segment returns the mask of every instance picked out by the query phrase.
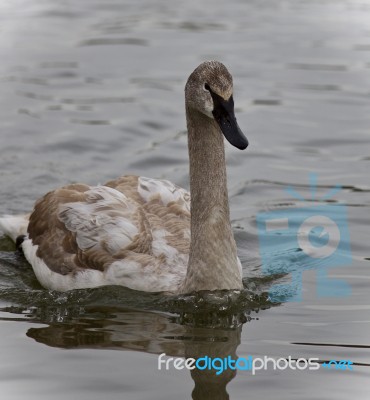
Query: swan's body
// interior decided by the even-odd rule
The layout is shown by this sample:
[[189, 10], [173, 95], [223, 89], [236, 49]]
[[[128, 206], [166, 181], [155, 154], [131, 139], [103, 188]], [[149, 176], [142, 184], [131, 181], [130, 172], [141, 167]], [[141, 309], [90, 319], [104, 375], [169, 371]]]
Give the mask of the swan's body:
[[232, 79], [226, 68], [218, 62], [210, 61], [200, 65], [190, 76], [185, 89], [186, 97], [186, 110], [189, 140], [191, 204], [189, 192], [167, 181], [133, 176], [125, 176], [101, 186], [93, 187], [81, 184], [69, 185], [49, 193], [39, 200], [30, 216], [6, 217], [0, 219], [0, 228], [15, 240], [18, 235], [25, 235], [21, 246], [25, 256], [32, 266], [39, 281], [44, 287], [59, 291], [116, 284], [143, 291], [188, 292], [196, 290], [242, 289], [241, 270], [229, 218], [223, 133], [232, 144], [242, 149], [249, 144], [238, 127], [233, 110]]

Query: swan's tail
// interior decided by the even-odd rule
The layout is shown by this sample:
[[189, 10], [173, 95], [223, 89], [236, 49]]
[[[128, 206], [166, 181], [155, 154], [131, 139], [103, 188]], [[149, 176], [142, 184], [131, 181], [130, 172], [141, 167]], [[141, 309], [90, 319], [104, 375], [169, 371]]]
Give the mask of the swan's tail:
[[16, 216], [6, 215], [0, 217], [0, 235], [2, 233], [8, 236], [15, 242], [18, 236], [27, 234], [27, 229], [29, 221], [29, 214], [25, 215], [14, 215]]

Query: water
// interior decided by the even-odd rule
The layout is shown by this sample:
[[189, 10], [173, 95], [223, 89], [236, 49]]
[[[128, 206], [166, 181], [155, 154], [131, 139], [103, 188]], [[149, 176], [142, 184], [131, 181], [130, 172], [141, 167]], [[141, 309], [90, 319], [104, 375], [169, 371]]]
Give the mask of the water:
[[[370, 154], [370, 1], [362, 0], [297, 1], [293, 0], [172, 2], [86, 1], [3, 1], [0, 6], [0, 186], [0, 214], [28, 212], [39, 195], [66, 183], [79, 181], [95, 184], [129, 173], [169, 179], [188, 188], [188, 165], [185, 127], [183, 89], [187, 76], [203, 59], [218, 59], [227, 65], [234, 76], [236, 116], [251, 145], [245, 153], [227, 146], [231, 213], [247, 287], [244, 301], [236, 300], [237, 313], [244, 316], [233, 322], [226, 309], [224, 319], [208, 321], [170, 312], [183, 310], [184, 303], [167, 303], [161, 296], [138, 293], [122, 288], [106, 288], [61, 294], [46, 291], [39, 286], [27, 264], [4, 238], [0, 242], [1, 355], [0, 392], [5, 399], [60, 399], [71, 396], [83, 399], [164, 399], [193, 398], [229, 398], [321, 399], [368, 398], [369, 361], [369, 225], [370, 187], [368, 177]], [[347, 204], [353, 265], [330, 270], [329, 276], [347, 282], [353, 293], [348, 297], [326, 298], [317, 297], [317, 274], [314, 268], [303, 273], [303, 300], [271, 306], [262, 295], [277, 277], [263, 276], [257, 238], [256, 215], [260, 212], [298, 207], [302, 203], [284, 190], [291, 185], [306, 199], [305, 204]], [[173, 356], [223, 356], [318, 357], [320, 361], [349, 359], [356, 364], [354, 371], [262, 371], [254, 376], [245, 371], [216, 375], [157, 369], [157, 355], [163, 352]], [[317, 200], [338, 183], [344, 188], [330, 200], [312, 201], [309, 173], [318, 173]], [[292, 253], [286, 252], [278, 259], [287, 263]]]

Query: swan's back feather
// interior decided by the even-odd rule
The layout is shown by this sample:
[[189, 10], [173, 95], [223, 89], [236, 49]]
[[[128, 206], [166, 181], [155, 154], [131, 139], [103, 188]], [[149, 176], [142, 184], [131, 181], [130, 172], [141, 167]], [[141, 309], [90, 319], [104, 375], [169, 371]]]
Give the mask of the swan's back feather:
[[109, 254], [114, 255], [121, 249], [126, 247], [132, 242], [139, 231], [134, 222], [138, 206], [134, 201], [130, 201], [123, 193], [105, 186], [91, 187], [91, 189], [85, 192], [85, 202], [72, 202], [61, 205], [59, 209], [59, 220], [63, 222], [66, 228], [71, 232], [75, 233], [76, 237], [76, 243], [81, 250], [93, 249], [98, 251], [102, 251], [106, 250]]
[[161, 180], [143, 177], [140, 177], [138, 183], [138, 191], [141, 197], [148, 203], [154, 197], [158, 195], [165, 206], [174, 201], [178, 205], [182, 207], [185, 211], [190, 213], [190, 195], [187, 191], [167, 180]]
[[[188, 259], [190, 240], [190, 196], [188, 192], [167, 181], [131, 176], [124, 176], [103, 186], [92, 187], [79, 184], [70, 185], [49, 193], [38, 201], [30, 218], [28, 229], [29, 238], [37, 249], [36, 256], [43, 261], [50, 270], [61, 275], [76, 275], [87, 270], [101, 271], [104, 276], [101, 284], [114, 283], [123, 284], [134, 289], [150, 291], [165, 290], [175, 290], [184, 278]], [[46, 286], [51, 286], [47, 281]]]

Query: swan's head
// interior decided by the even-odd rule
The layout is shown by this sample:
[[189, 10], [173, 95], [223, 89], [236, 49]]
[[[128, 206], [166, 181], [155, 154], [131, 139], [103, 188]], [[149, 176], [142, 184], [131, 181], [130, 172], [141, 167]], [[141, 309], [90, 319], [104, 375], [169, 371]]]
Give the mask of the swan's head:
[[234, 146], [240, 149], [245, 149], [248, 145], [248, 141], [238, 126], [234, 112], [233, 87], [232, 76], [224, 65], [217, 61], [206, 61], [199, 65], [192, 73], [189, 77], [185, 87], [185, 96], [186, 106], [190, 109], [194, 109], [215, 120], [219, 126], [226, 139]]

